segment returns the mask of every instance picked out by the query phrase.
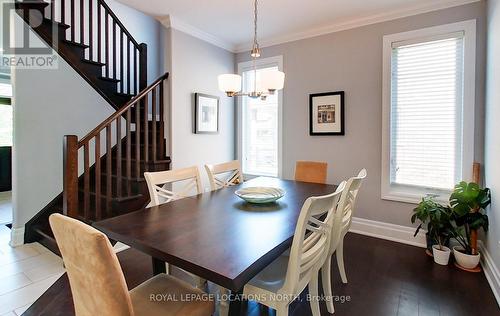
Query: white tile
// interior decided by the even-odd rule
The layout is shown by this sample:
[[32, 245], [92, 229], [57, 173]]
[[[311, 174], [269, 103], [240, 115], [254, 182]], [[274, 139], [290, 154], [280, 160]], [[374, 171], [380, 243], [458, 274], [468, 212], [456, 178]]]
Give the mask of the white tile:
[[19, 289], [0, 296], [0, 314], [8, 312], [23, 307], [28, 304], [35, 301], [60, 277], [60, 275], [55, 275], [53, 276], [38, 282], [29, 285]]
[[10, 241], [11, 231], [11, 230], [4, 225], [0, 225], [0, 245], [8, 245], [9, 241]]
[[55, 263], [47, 265], [43, 265], [29, 270], [24, 271], [24, 273], [32, 282], [36, 282], [44, 279], [55, 274], [60, 274], [65, 272], [62, 262], [60, 263]]
[[1, 314], [0, 316], [18, 316], [13, 312], [15, 311], [10, 311], [4, 314]]
[[50, 252], [50, 250], [41, 244], [37, 242], [33, 242], [35, 243], [31, 243], [32, 247], [36, 249], [39, 253]]
[[4, 265], [0, 267], [0, 277], [8, 276], [11, 275], [26, 271], [44, 267], [49, 267], [53, 265], [62, 265], [62, 259], [54, 254], [50, 252], [46, 252], [37, 256], [32, 257], [12, 263]]
[[33, 283], [26, 275], [22, 273], [17, 274], [0, 278], [0, 295], [2, 295], [14, 290], [21, 288], [30, 284]]
[[4, 265], [36, 256], [40, 255], [40, 252], [34, 247], [30, 244], [26, 244], [18, 247], [4, 246], [0, 246], [0, 269]]
[[28, 304], [14, 310], [15, 315], [20, 316], [34, 303], [32, 302], [28, 303]]

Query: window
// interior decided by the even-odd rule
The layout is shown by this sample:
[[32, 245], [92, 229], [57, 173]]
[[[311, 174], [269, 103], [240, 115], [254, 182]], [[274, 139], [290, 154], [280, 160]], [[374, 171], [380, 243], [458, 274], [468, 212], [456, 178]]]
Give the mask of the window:
[[429, 194], [437, 195], [439, 199], [447, 200], [454, 185], [462, 179], [470, 179], [473, 156], [474, 85], [475, 43], [475, 23], [474, 21], [453, 24], [393, 35], [384, 37], [384, 137], [382, 185], [382, 198], [410, 202], [418, 202], [422, 196]]
[[7, 83], [0, 83], [0, 147], [7, 146], [11, 147], [13, 142], [13, 113], [11, 104], [12, 92], [12, 86]]
[[[280, 175], [281, 159], [281, 130], [280, 111], [281, 93], [280, 91], [273, 95], [270, 95], [264, 100], [245, 97], [240, 98], [239, 118], [239, 122], [241, 127], [238, 144], [239, 156], [241, 158], [243, 173], [249, 175], [253, 175], [272, 176], [276, 177]], [[255, 72], [251, 63], [241, 63], [239, 66], [239, 71], [242, 76], [243, 86], [243, 91], [252, 91], [256, 74], [258, 85], [260, 77], [265, 71], [281, 69], [281, 58], [269, 58], [257, 60], [257, 71]]]

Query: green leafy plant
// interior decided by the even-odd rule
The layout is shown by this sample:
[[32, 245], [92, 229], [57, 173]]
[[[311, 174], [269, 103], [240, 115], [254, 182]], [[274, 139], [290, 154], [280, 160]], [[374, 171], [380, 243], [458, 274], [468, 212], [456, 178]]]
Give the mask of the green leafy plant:
[[453, 230], [452, 221], [452, 217], [453, 213], [450, 207], [442, 205], [436, 202], [433, 197], [429, 196], [422, 199], [418, 206], [414, 209], [414, 213], [411, 218], [411, 222], [414, 223], [419, 219], [420, 223], [415, 232], [414, 236], [416, 236], [422, 227], [427, 223], [427, 232], [433, 241], [439, 245], [440, 250], [449, 237], [451, 228]]
[[468, 183], [463, 181], [455, 186], [454, 190], [449, 199], [451, 208], [453, 212], [453, 217], [456, 227], [450, 231], [452, 235], [459, 243], [463, 247], [466, 254], [475, 254], [477, 250], [477, 231], [481, 228], [488, 232], [489, 221], [488, 223], [488, 216], [484, 214], [485, 208], [492, 202], [489, 188], [482, 188], [477, 184], [472, 182]]

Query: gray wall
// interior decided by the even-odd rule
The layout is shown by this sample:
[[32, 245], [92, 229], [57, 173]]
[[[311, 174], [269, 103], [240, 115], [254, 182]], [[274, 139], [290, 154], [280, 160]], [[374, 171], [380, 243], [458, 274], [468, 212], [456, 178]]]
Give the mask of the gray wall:
[[[234, 54], [225, 50], [174, 29], [169, 29], [171, 56], [171, 107], [170, 111], [171, 131], [171, 142], [172, 168], [178, 168], [196, 165], [202, 168], [204, 163], [219, 163], [234, 159], [234, 100], [218, 90], [217, 75], [224, 73], [234, 73]], [[196, 92], [220, 96], [219, 115], [219, 134], [193, 134], [194, 102], [193, 94]], [[204, 170], [201, 169], [205, 189], [209, 187]]]
[[[499, 201], [500, 187], [500, 127], [498, 123], [500, 119], [500, 0], [488, 0], [488, 41], [487, 78], [486, 117], [485, 140], [485, 185], [490, 188], [492, 193], [492, 202], [491, 207], [488, 211], [490, 223], [490, 229], [485, 242], [488, 250], [498, 271], [500, 271], [500, 205]], [[498, 288], [500, 291], [500, 284], [497, 284]]]
[[[60, 57], [58, 70], [13, 70], [14, 104], [14, 144], [13, 175], [13, 227], [20, 228], [62, 191], [62, 143], [64, 135], [70, 134], [82, 137], [94, 128], [114, 111], [110, 105], [78, 74]], [[148, 46], [148, 82], [154, 81], [164, 70], [163, 26], [153, 18], [135, 10], [111, 0], [107, 2], [138, 42], [145, 42]], [[17, 21], [22, 20], [16, 15]]]
[[[483, 155], [484, 79], [485, 57], [485, 2], [471, 4], [371, 25], [321, 36], [263, 48], [263, 58], [283, 54], [284, 70], [286, 74], [283, 105], [283, 174], [285, 178], [293, 178], [294, 166], [296, 160], [312, 160], [327, 161], [329, 165], [328, 183], [336, 183], [355, 174], [362, 168], [367, 168], [368, 178], [360, 194], [356, 216], [368, 219], [401, 225], [410, 226], [409, 217], [415, 205], [397, 202], [381, 200], [381, 187], [382, 99], [382, 39], [384, 35], [471, 19], [477, 19], [476, 108], [475, 160], [482, 163]], [[308, 114], [308, 97], [310, 93], [328, 92], [329, 91], [345, 90], [346, 95], [346, 136], [309, 136]], [[249, 61], [249, 53], [241, 53], [237, 55], [237, 62]]]

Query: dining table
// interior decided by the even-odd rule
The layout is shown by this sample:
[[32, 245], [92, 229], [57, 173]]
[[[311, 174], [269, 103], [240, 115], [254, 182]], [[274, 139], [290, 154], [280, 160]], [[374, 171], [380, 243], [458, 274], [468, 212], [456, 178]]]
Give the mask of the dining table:
[[[235, 295], [241, 295], [244, 285], [290, 247], [302, 205], [308, 197], [326, 195], [335, 191], [336, 185], [302, 182], [269, 177], [258, 177], [236, 185], [187, 197], [93, 223], [94, 227], [103, 232], [111, 239], [118, 241], [152, 256], [153, 273], [157, 274], [166, 272], [166, 262], [232, 291]], [[285, 190], [284, 196], [275, 202], [263, 204], [251, 204], [240, 199], [234, 192], [245, 187], [275, 187]], [[230, 311], [239, 310], [241, 303], [239, 299], [230, 303]]]

